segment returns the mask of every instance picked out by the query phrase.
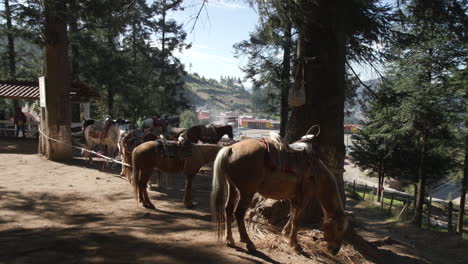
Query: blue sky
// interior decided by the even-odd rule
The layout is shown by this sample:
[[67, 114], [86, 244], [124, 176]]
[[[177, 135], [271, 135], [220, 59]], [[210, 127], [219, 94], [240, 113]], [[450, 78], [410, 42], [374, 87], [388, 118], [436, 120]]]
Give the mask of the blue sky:
[[[184, 30], [188, 33], [187, 42], [193, 44], [192, 48], [176, 54], [186, 66], [186, 70], [191, 73], [195, 72], [202, 76], [219, 80], [220, 76], [232, 76], [244, 78], [244, 74], [239, 68], [247, 62], [245, 58], [238, 59], [234, 57], [234, 53], [233, 44], [249, 39], [249, 33], [253, 31], [258, 23], [258, 15], [254, 9], [241, 0], [209, 0], [202, 11], [194, 28], [194, 19], [199, 11], [202, 4], [203, 0], [187, 0], [182, 3], [186, 10], [169, 13], [169, 16], [178, 22], [184, 24]], [[360, 76], [362, 80], [374, 79], [379, 77], [370, 66], [352, 64]], [[244, 83], [248, 88], [252, 85], [248, 81]], [[192, 65], [191, 70], [188, 64]]]
[[194, 24], [194, 20], [201, 6], [202, 0], [188, 0], [183, 3], [185, 10], [171, 13], [170, 16], [180, 23], [184, 23], [184, 29], [188, 33], [187, 42], [192, 43], [192, 48], [176, 54], [186, 66], [186, 70], [190, 72], [189, 63], [192, 65], [191, 72], [197, 72], [199, 75], [219, 80], [219, 76], [234, 76], [243, 78], [244, 74], [239, 68], [246, 59], [235, 59], [233, 45], [236, 43], [249, 38], [249, 33], [253, 31], [258, 21], [258, 16], [255, 10], [242, 1], [228, 0], [209, 0], [206, 6], [202, 11], [192, 33], [190, 32]]

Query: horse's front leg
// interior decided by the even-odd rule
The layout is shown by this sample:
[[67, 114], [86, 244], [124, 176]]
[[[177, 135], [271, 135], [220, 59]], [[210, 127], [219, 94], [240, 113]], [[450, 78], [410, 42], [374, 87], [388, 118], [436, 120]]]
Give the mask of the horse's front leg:
[[291, 200], [288, 200], [288, 201], [290, 205], [290, 213], [288, 221], [285, 226], [284, 226], [282, 230], [282, 234], [285, 235], [285, 236], [290, 234], [292, 222], [293, 217], [292, 216], [292, 204]]
[[186, 176], [186, 180], [184, 196], [183, 201], [185, 207], [189, 209], [193, 208], [194, 206], [191, 196], [192, 185], [192, 181], [194, 176], [194, 174], [187, 174]]
[[290, 215], [291, 228], [289, 236], [290, 240], [290, 245], [295, 251], [299, 253], [303, 252], [302, 248], [299, 244], [297, 238], [298, 227], [299, 221], [305, 207], [308, 205], [309, 199], [302, 199], [302, 201], [292, 200], [291, 201], [291, 217]]

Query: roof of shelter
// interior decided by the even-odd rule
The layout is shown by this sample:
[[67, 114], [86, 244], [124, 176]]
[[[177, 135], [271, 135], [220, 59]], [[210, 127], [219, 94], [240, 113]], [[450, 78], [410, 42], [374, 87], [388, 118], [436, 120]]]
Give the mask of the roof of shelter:
[[[39, 100], [39, 81], [23, 80], [0, 80], [0, 98], [9, 99]], [[72, 82], [70, 92], [70, 99], [73, 101], [77, 101], [85, 99], [89, 99], [91, 97], [98, 97], [98, 94], [93, 90], [87, 86], [80, 82]]]

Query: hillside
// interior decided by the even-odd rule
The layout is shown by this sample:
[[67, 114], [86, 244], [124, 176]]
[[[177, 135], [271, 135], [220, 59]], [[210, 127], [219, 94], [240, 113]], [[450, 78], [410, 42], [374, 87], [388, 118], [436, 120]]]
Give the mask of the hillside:
[[187, 75], [185, 78], [186, 86], [191, 93], [189, 97], [191, 102], [193, 105], [205, 107], [212, 110], [235, 111], [241, 113], [248, 113], [252, 112], [251, 101], [252, 94], [240, 87], [229, 87], [220, 83], [216, 80], [212, 79], [207, 79], [193, 75]]

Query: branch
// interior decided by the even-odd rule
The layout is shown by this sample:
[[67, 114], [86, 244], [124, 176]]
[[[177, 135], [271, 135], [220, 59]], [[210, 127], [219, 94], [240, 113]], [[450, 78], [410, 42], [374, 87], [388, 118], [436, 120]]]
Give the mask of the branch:
[[198, 20], [201, 13], [204, 8], [206, 8], [206, 4], [208, 0], [203, 0], [202, 4], [195, 18], [195, 20], [191, 29], [190, 34], [192, 33]]
[[346, 63], [346, 64], [351, 70], [355, 76], [361, 84], [362, 85], [363, 85], [366, 90], [372, 94], [375, 98], [379, 98], [375, 92], [367, 85], [360, 79], [358, 75], [350, 65], [347, 60]]

